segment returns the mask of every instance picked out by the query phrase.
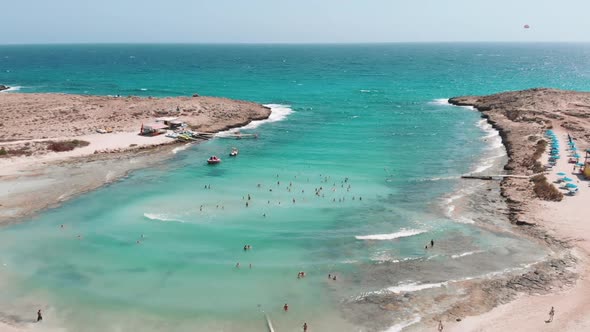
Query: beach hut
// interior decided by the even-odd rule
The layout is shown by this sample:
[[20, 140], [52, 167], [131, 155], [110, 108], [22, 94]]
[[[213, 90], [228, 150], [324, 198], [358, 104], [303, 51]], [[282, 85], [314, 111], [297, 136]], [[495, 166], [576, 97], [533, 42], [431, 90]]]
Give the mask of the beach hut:
[[157, 122], [156, 123], [142, 124], [141, 130], [140, 131], [140, 135], [149, 136], [154, 136], [165, 133], [165, 129], [169, 127], [166, 124]]

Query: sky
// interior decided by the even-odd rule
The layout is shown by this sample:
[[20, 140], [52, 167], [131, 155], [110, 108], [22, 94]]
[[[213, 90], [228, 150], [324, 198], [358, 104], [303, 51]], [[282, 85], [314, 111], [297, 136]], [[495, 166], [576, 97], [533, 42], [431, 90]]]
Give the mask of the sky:
[[[62, 43], [349, 43], [400, 42], [500, 41], [590, 41], [590, 0], [208, 0], [13, 0], [0, 0], [1, 44]], [[530, 25], [530, 29], [524, 29], [525, 24]]]

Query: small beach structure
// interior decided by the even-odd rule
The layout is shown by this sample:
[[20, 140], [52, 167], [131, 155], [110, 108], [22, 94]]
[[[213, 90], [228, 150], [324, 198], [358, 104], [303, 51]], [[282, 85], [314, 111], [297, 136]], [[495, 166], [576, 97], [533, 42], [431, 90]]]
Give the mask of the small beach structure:
[[145, 136], [155, 136], [166, 133], [166, 129], [169, 127], [166, 124], [162, 123], [155, 122], [155, 123], [142, 124], [139, 134]]
[[157, 123], [161, 123], [165, 124], [167, 128], [172, 129], [176, 129], [182, 127], [184, 123], [177, 118], [175, 117], [159, 117], [161, 118], [156, 118], [155, 121]]

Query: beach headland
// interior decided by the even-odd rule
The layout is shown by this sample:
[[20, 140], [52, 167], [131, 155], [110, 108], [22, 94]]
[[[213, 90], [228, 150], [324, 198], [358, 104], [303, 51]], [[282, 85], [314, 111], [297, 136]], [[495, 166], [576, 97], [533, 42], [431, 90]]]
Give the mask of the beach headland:
[[[574, 152], [567, 148], [570, 135], [580, 151], [580, 161], [584, 161], [585, 150], [589, 147], [590, 135], [590, 93], [540, 88], [485, 96], [454, 97], [448, 100], [451, 105], [475, 107], [499, 133], [508, 153], [508, 161], [504, 168], [508, 174], [530, 176], [530, 178], [504, 178], [501, 182], [501, 192], [509, 208], [507, 214], [516, 231], [547, 246], [551, 252], [545, 260], [530, 267], [524, 273], [490, 279], [470, 286], [466, 300], [437, 317], [433, 317], [433, 326], [435, 320], [442, 319], [447, 331], [581, 331], [590, 329], [590, 319], [587, 314], [590, 309], [590, 281], [586, 279], [590, 265], [590, 224], [586, 221], [590, 212], [588, 180], [569, 162]], [[560, 157], [552, 168], [547, 167], [550, 143], [544, 134], [548, 130], [553, 130], [561, 146]], [[576, 195], [570, 196], [558, 179], [564, 172], [579, 189]], [[553, 322], [546, 322], [551, 307], [555, 308], [556, 314]]]
[[[81, 193], [89, 191], [120, 178], [130, 171], [157, 163], [173, 155], [172, 151], [179, 142], [164, 135], [152, 136], [138, 136], [141, 127], [159, 117], [175, 117], [187, 124], [190, 129], [200, 132], [214, 133], [244, 126], [253, 121], [267, 119], [272, 111], [267, 107], [251, 102], [212, 97], [190, 97], [156, 98], [92, 96], [82, 95], [2, 93], [0, 97], [0, 190], [0, 224], [15, 221], [46, 208], [54, 206]], [[70, 145], [62, 150], [61, 145]]]

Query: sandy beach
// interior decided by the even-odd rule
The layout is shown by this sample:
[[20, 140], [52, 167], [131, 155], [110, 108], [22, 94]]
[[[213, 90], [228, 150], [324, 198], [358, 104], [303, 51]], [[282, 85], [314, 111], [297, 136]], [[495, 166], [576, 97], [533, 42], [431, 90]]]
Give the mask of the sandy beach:
[[[174, 147], [180, 143], [164, 135], [152, 136], [142, 136], [138, 134], [142, 124], [153, 122], [156, 117], [176, 117], [187, 124], [191, 130], [213, 133], [244, 126], [252, 121], [267, 119], [271, 112], [269, 108], [254, 103], [213, 97], [145, 98], [133, 97], [112, 97], [54, 94], [35, 94], [1, 93], [0, 98], [0, 150], [7, 151], [0, 156], [0, 223], [12, 222], [46, 208], [54, 206], [81, 193], [89, 191], [116, 180], [132, 170], [156, 164], [172, 156]], [[69, 151], [55, 152], [48, 149], [49, 143], [74, 140], [88, 143]], [[109, 129], [109, 133], [97, 133], [98, 129]]]
[[[531, 175], [539, 171], [539, 165], [543, 166], [549, 162], [548, 148], [544, 150], [539, 159], [535, 159], [535, 146], [546, 130], [553, 129], [561, 145], [560, 157], [552, 169], [543, 170], [548, 182], [565, 195], [559, 202], [540, 198], [532, 181], [517, 179], [504, 179], [501, 184], [503, 194], [510, 207], [510, 219], [525, 236], [530, 236], [547, 245], [553, 251], [547, 261], [562, 261], [563, 265], [552, 263], [553, 271], [548, 272], [546, 266], [542, 264], [532, 267], [532, 274], [544, 276], [536, 279], [523, 276], [515, 277], [520, 283], [523, 278], [536, 281], [535, 287], [522, 283], [512, 295], [500, 300], [497, 307], [486, 313], [478, 315], [475, 311], [458, 321], [449, 316], [445, 322], [445, 331], [582, 331], [590, 329], [590, 319], [587, 314], [590, 309], [590, 283], [587, 279], [590, 254], [590, 226], [587, 222], [590, 207], [587, 203], [590, 193], [587, 179], [567, 161], [573, 152], [567, 150], [568, 134], [573, 137], [583, 161], [590, 131], [590, 93], [563, 91], [548, 89], [535, 89], [481, 97], [466, 97], [454, 98], [449, 101], [454, 105], [473, 106], [499, 130], [509, 155], [509, 161], [505, 168], [510, 174]], [[580, 188], [575, 196], [567, 195], [562, 183], [558, 183], [558, 173], [565, 173]], [[550, 307], [555, 307], [554, 321], [548, 323]]]

